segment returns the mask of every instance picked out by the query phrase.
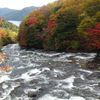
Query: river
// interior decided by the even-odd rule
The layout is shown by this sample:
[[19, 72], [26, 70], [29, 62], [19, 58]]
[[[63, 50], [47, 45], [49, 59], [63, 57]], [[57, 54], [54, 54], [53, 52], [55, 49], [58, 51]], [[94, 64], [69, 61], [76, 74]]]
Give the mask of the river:
[[17, 26], [19, 26], [21, 22], [22, 21], [11, 20], [7, 20], [10, 22], [16, 25]]
[[97, 70], [87, 69], [83, 67], [86, 66], [87, 62], [91, 61], [95, 58], [96, 54], [97, 53], [68, 53], [62, 52], [46, 51], [31, 49], [32, 50], [21, 49], [19, 45], [17, 44], [10, 44], [2, 48], [2, 52], [6, 54], [7, 54], [11, 55], [5, 59], [3, 63], [2, 62], [0, 66], [9, 65], [11, 70], [7, 71], [0, 71], [1, 75], [0, 76], [0, 100], [100, 100], [100, 71]]

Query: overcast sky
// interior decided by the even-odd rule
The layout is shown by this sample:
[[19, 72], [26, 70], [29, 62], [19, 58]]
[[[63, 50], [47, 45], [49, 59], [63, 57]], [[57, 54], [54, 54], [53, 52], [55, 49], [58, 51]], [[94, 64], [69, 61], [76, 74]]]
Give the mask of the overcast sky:
[[47, 4], [53, 2], [57, 0], [0, 0], [0, 8], [4, 8], [5, 7], [13, 9], [23, 9], [25, 7], [34, 6], [38, 6], [39, 7]]

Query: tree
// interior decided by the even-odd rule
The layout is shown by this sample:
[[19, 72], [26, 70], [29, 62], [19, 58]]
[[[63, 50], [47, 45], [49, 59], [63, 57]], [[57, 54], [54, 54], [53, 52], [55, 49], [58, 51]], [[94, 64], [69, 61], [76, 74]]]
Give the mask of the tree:
[[4, 24], [2, 17], [0, 15], [0, 24]]
[[88, 28], [87, 30], [89, 34], [91, 42], [91, 45], [99, 49], [100, 49], [100, 23], [95, 23], [93, 27]]

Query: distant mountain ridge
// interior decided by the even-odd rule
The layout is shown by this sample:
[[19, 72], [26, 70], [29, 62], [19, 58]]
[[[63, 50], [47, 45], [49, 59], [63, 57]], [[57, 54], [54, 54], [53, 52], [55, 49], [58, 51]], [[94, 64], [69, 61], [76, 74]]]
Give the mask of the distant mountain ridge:
[[0, 16], [2, 16], [9, 13], [15, 9], [4, 8], [0, 8]]
[[1, 15], [3, 19], [8, 20], [19, 20], [19, 21], [23, 20], [23, 19], [27, 14], [28, 16], [28, 13], [34, 10], [40, 8], [38, 7], [33, 6], [29, 7], [26, 7], [21, 10], [10, 9], [8, 8], [0, 8], [0, 17]]

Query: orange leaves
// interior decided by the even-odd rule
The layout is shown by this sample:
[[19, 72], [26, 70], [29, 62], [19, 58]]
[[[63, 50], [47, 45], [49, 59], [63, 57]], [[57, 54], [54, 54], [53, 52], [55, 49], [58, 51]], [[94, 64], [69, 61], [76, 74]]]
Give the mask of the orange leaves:
[[3, 20], [2, 22], [2, 17], [0, 15], [0, 24], [4, 24]]
[[5, 58], [6, 57], [10, 56], [8, 54], [4, 54], [0, 53], [0, 63], [2, 63]]
[[11, 70], [10, 69], [10, 65], [6, 65], [1, 67], [0, 66], [0, 70], [7, 71]]
[[0, 58], [2, 58], [5, 59], [3, 58], [10, 56], [8, 54], [4, 54], [0, 53]]
[[[10, 65], [7, 65], [0, 67], [0, 71], [9, 71], [10, 69]], [[2, 63], [3, 62], [5, 58], [9, 56], [8, 54], [4, 54], [0, 53], [0, 63]], [[1, 72], [0, 75], [2, 75]]]
[[5, 39], [7, 36], [7, 34], [5, 30], [1, 28], [0, 29], [0, 38], [4, 37]]

